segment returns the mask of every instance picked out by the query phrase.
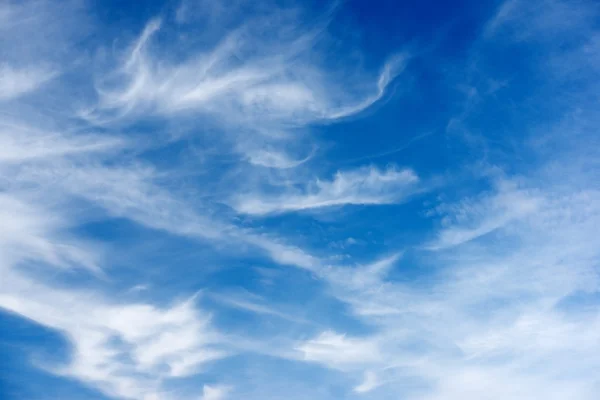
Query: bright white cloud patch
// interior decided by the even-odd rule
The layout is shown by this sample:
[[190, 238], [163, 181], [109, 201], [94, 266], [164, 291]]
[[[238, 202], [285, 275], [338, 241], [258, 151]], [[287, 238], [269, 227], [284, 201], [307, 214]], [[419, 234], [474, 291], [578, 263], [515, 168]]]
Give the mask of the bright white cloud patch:
[[311, 183], [299, 191], [291, 188], [282, 194], [278, 194], [273, 196], [246, 194], [239, 196], [238, 200], [234, 200], [233, 205], [238, 212], [257, 215], [289, 212], [336, 206], [351, 205], [366, 205], [389, 204], [403, 201], [423, 188], [418, 187], [419, 179], [413, 171], [406, 169], [402, 170], [394, 167], [384, 170], [380, 170], [374, 167], [366, 167], [356, 170], [337, 172], [331, 180], [318, 180]]
[[47, 327], [57, 330], [68, 338], [73, 346], [73, 354], [69, 363], [62, 367], [46, 366], [58, 374], [70, 376], [97, 387], [111, 396], [140, 399], [147, 398], [160, 389], [160, 380], [172, 377], [183, 377], [195, 373], [199, 365], [223, 357], [225, 353], [214, 347], [216, 337], [211, 333], [208, 320], [194, 311], [190, 301], [162, 310], [148, 304], [134, 304], [112, 303], [86, 292], [64, 291], [27, 281], [22, 276], [5, 274], [5, 281], [0, 298], [0, 304], [6, 309], [21, 315]]
[[329, 331], [327, 331], [299, 346], [298, 350], [303, 353], [305, 360], [309, 361], [320, 362], [334, 367], [341, 368], [354, 365], [375, 362], [382, 358], [376, 342], [355, 338], [349, 338], [344, 335]]

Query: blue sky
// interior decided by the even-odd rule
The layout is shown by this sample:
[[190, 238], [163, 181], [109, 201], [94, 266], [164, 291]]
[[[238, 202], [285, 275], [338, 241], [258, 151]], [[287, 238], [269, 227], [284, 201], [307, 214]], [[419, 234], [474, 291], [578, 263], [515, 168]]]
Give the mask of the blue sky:
[[142, 400], [393, 399], [415, 400], [596, 399], [600, 389], [600, 164], [600, 98], [600, 6], [593, 0], [421, 1], [306, 1], [190, 0], [160, 2], [5, 0], [0, 2], [0, 389], [1, 399], [138, 399]]

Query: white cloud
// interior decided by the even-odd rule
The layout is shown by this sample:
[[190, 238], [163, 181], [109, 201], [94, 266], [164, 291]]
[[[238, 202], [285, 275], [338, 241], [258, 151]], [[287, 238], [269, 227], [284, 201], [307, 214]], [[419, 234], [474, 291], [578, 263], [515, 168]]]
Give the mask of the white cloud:
[[295, 315], [297, 313], [287, 313], [279, 310], [266, 304], [264, 299], [254, 297], [237, 295], [232, 293], [228, 293], [226, 294], [211, 294], [211, 298], [226, 306], [227, 306], [254, 313], [277, 317], [292, 322], [305, 324], [309, 324], [312, 322]]
[[[263, 35], [289, 31], [278, 19], [286, 17], [275, 13], [270, 25], [252, 26], [265, 21], [251, 21], [223, 38], [215, 49], [200, 49], [186, 61], [170, 64], [165, 59], [157, 60], [150, 50], [151, 39], [161, 28], [161, 20], [151, 20], [130, 50], [123, 64], [116, 73], [124, 78], [127, 83], [124, 87], [108, 88], [100, 86], [101, 108], [117, 110], [117, 115], [123, 116], [139, 108], [150, 107], [149, 111], [161, 114], [179, 113], [188, 110], [195, 110], [218, 116], [224, 124], [261, 124], [251, 128], [259, 131], [309, 123], [321, 119], [335, 119], [362, 111], [381, 98], [390, 82], [401, 72], [407, 56], [396, 56], [386, 63], [376, 83], [376, 93], [363, 99], [358, 97], [355, 104], [337, 106], [342, 101], [353, 101], [356, 96], [351, 93], [339, 93], [328, 90], [325, 78], [327, 71], [318, 69], [317, 65], [298, 64], [304, 52], [311, 52], [312, 32], [304, 32], [291, 35], [283, 33], [283, 43], [272, 43]], [[260, 57], [253, 55], [240, 59], [239, 54], [251, 54], [260, 49]], [[299, 24], [292, 19], [289, 24]]]
[[101, 267], [102, 254], [97, 246], [72, 236], [68, 232], [74, 222], [60, 202], [53, 204], [54, 192], [46, 192], [48, 196], [42, 199], [24, 190], [11, 189], [0, 196], [1, 214], [4, 229], [0, 235], [0, 268], [3, 278], [0, 284], [0, 307], [20, 315], [63, 334], [74, 347], [67, 365], [41, 365], [57, 374], [70, 376], [97, 387], [105, 393], [116, 397], [142, 399], [160, 392], [161, 380], [193, 374], [198, 366], [214, 359], [223, 357], [226, 353], [217, 347], [219, 336], [212, 330], [208, 317], [197, 312], [191, 299], [165, 308], [139, 302], [130, 303], [106, 297], [88, 289], [68, 289], [45, 283], [27, 269], [27, 265], [56, 266], [65, 268], [88, 267], [97, 272]]
[[370, 339], [354, 338], [341, 334], [330, 331], [325, 331], [315, 338], [307, 341], [295, 348], [302, 353], [305, 361], [321, 363], [334, 368], [345, 369], [377, 362], [382, 360], [383, 356], [379, 347], [376, 341]]
[[408, 169], [401, 170], [395, 167], [390, 167], [384, 171], [371, 166], [349, 171], [340, 171], [335, 174], [332, 180], [317, 180], [301, 190], [290, 188], [285, 193], [274, 195], [254, 195], [250, 193], [240, 195], [230, 203], [239, 213], [258, 215], [273, 214], [327, 207], [349, 205], [366, 205], [389, 204], [401, 202], [423, 189], [418, 185], [419, 179], [415, 173]]
[[[62, 333], [74, 348], [66, 365], [41, 365], [52, 372], [81, 380], [111, 396], [136, 399], [150, 398], [161, 393], [162, 380], [194, 374], [199, 366], [228, 354], [219, 345], [219, 335], [212, 329], [208, 316], [197, 311], [192, 300], [160, 307], [150, 303], [122, 301], [117, 298], [110, 299], [94, 290], [66, 288], [44, 282], [44, 274], [35, 275], [27, 266], [71, 268], [87, 267], [98, 275], [103, 275], [103, 254], [99, 244], [83, 240], [70, 233], [70, 229], [81, 223], [77, 218], [87, 215], [73, 197], [81, 197], [106, 207], [111, 211], [133, 216], [138, 208], [155, 213], [147, 207], [157, 203], [148, 200], [152, 195], [139, 190], [145, 176], [136, 172], [97, 166], [110, 149], [112, 158], [118, 155], [123, 142], [109, 137], [44, 133], [34, 129], [11, 125], [5, 127], [2, 139], [12, 144], [0, 158], [1, 181], [0, 210], [3, 227], [0, 237], [0, 268], [3, 278], [0, 284], [0, 307]], [[21, 132], [29, 135], [21, 138]]]
[[450, 214], [444, 217], [443, 221], [447, 226], [440, 231], [436, 240], [426, 247], [432, 250], [440, 250], [460, 245], [496, 231], [512, 221], [522, 218], [537, 211], [542, 205], [543, 199], [534, 192], [519, 189], [517, 184], [510, 182], [499, 182], [500, 189], [492, 196], [473, 202], [469, 199], [464, 200], [457, 204], [447, 207], [442, 205], [437, 208], [438, 212]]
[[380, 100], [393, 80], [401, 73], [408, 59], [406, 55], [393, 56], [384, 65], [378, 77], [356, 71], [346, 71], [344, 83], [334, 79], [334, 73], [316, 61], [316, 40], [325, 27], [311, 23], [307, 29], [296, 13], [274, 8], [269, 12], [258, 17], [248, 16], [233, 29], [210, 41], [217, 46], [192, 47], [183, 58], [172, 60], [165, 56], [165, 49], [152, 37], [162, 34], [169, 35], [169, 29], [157, 19], [150, 22], [113, 72], [98, 76], [97, 85], [100, 102], [81, 114], [90, 120], [100, 124], [108, 124], [121, 120], [130, 120], [143, 115], [184, 118], [192, 114], [218, 126], [232, 147], [253, 164], [275, 168], [289, 168], [299, 165], [303, 157], [295, 154], [294, 149], [263, 151], [275, 141], [293, 142], [297, 130], [310, 124], [327, 122], [359, 113]]
[[368, 290], [379, 285], [385, 280], [388, 273], [398, 262], [401, 259], [402, 253], [397, 253], [384, 257], [366, 265], [361, 265], [351, 268], [347, 266], [339, 267], [330, 267], [323, 271], [324, 277], [327, 279], [332, 280], [340, 284], [349, 289], [358, 290]]
[[[72, 345], [70, 360], [64, 365], [41, 365], [51, 372], [80, 380], [111, 396], [130, 399], [172, 398], [163, 392], [163, 381], [196, 374], [199, 367], [229, 354], [230, 347], [221, 341], [222, 335], [212, 328], [209, 317], [197, 310], [192, 300], [159, 306], [150, 302], [133, 302], [104, 295], [100, 289], [67, 288], [45, 282], [43, 272], [39, 276], [27, 267], [36, 266], [34, 271], [44, 271], [39, 267], [86, 268], [105, 278], [102, 244], [80, 239], [70, 231], [91, 217], [99, 219], [98, 210], [103, 209], [110, 215], [128, 218], [144, 226], [186, 236], [216, 240], [221, 239], [219, 226], [227, 227], [227, 239], [251, 243], [281, 257], [290, 248], [281, 244], [272, 244], [267, 237], [254, 237], [252, 233], [199, 216], [190, 206], [159, 186], [156, 171], [143, 163], [129, 163], [121, 158], [131, 143], [114, 135], [72, 134], [59, 129], [50, 133], [23, 123], [3, 123], [0, 138], [6, 145], [0, 153], [0, 218], [4, 222], [0, 238], [0, 268], [3, 278], [0, 284], [0, 307], [61, 333]], [[287, 259], [292, 263], [302, 253], [295, 249]]]
[[311, 154], [302, 159], [292, 159], [284, 152], [273, 150], [260, 149], [255, 151], [248, 151], [248, 161], [252, 164], [265, 167], [286, 169], [289, 168], [294, 168], [302, 164], [311, 158]]
[[54, 77], [56, 75], [51, 70], [40, 68], [14, 68], [7, 64], [0, 64], [0, 100], [5, 100], [12, 99], [36, 90], [41, 85]]
[[50, 160], [59, 157], [70, 157], [77, 158], [94, 153], [118, 152], [129, 145], [127, 141], [119, 137], [108, 135], [78, 134], [71, 134], [63, 132], [53, 132], [26, 125], [0, 121], [0, 163], [18, 165], [26, 162]]
[[358, 393], [366, 393], [376, 388], [381, 384], [376, 374], [371, 371], [367, 371], [364, 375], [364, 379], [362, 383], [354, 388], [354, 391]]
[[5, 107], [7, 102], [35, 91], [50, 80], [58, 76], [77, 60], [72, 57], [71, 51], [75, 42], [84, 38], [88, 32], [87, 17], [83, 3], [76, 0], [65, 0], [58, 9], [52, 0], [28, 1], [5, 1], [0, 4], [0, 50], [2, 57], [0, 64], [0, 99]]
[[25, 199], [0, 193], [0, 218], [3, 222], [3, 228], [0, 234], [0, 248], [2, 252], [0, 270], [5, 270], [7, 266], [23, 262], [41, 262], [62, 268], [83, 267], [98, 272], [98, 260], [102, 257], [98, 252], [90, 253], [94, 246], [81, 240], [75, 240], [66, 235], [57, 233], [69, 226], [69, 222], [59, 215], [52, 212], [52, 208], [40, 206]]
[[224, 400], [227, 396], [231, 389], [226, 386], [214, 386], [204, 385], [203, 394], [200, 399], [203, 400]]
[[391, 58], [384, 66], [377, 81], [377, 92], [374, 94], [368, 97], [358, 104], [344, 107], [342, 109], [334, 111], [328, 118], [335, 119], [350, 116], [360, 112], [366, 109], [378, 101], [383, 97], [388, 86], [404, 69], [409, 59], [408, 54], [399, 54]]
[[[307, 360], [315, 360], [336, 369], [350, 361], [340, 354], [349, 354], [354, 369], [383, 374], [391, 392], [398, 385], [408, 398], [422, 398], [405, 387], [415, 376], [433, 386], [426, 399], [457, 398], [529, 398], [539, 396], [559, 399], [564, 394], [592, 400], [595, 391], [591, 372], [600, 361], [595, 355], [598, 351], [598, 325], [600, 316], [595, 309], [562, 309], [562, 305], [574, 296], [597, 292], [600, 287], [600, 277], [595, 267], [600, 257], [594, 234], [599, 215], [597, 193], [559, 194], [548, 189], [543, 192], [536, 191], [538, 197], [544, 196], [538, 207], [498, 228], [499, 237], [482, 241], [476, 246], [462, 246], [450, 255], [442, 254], [432, 260], [442, 267], [425, 282], [415, 285], [390, 280], [378, 272], [368, 274], [369, 268], [350, 268], [331, 270], [324, 274], [336, 296], [351, 306], [354, 314], [361, 322], [376, 329], [376, 334], [366, 342], [353, 346], [342, 336], [329, 333], [308, 347]], [[564, 385], [556, 380], [556, 376], [570, 376]], [[357, 387], [365, 389], [372, 380], [367, 379]], [[488, 204], [490, 196], [479, 199], [484, 204]], [[467, 212], [462, 206], [456, 209], [460, 214]], [[476, 202], [470, 210], [481, 210]], [[366, 277], [356, 282], [355, 276]], [[371, 348], [372, 343], [377, 343], [377, 349]]]
[[160, 392], [162, 380], [172, 377], [181, 377], [195, 373], [199, 365], [227, 355], [215, 345], [217, 336], [212, 331], [207, 317], [195, 310], [191, 300], [161, 309], [149, 304], [137, 303], [120, 303], [107, 300], [89, 292], [59, 289], [36, 283], [14, 272], [5, 272], [0, 292], [0, 306], [6, 309], [64, 334], [72, 344], [73, 350], [70, 361], [64, 366], [45, 365], [44, 367], [58, 374], [74, 377], [98, 388], [108, 395], [124, 398], [142, 399]]

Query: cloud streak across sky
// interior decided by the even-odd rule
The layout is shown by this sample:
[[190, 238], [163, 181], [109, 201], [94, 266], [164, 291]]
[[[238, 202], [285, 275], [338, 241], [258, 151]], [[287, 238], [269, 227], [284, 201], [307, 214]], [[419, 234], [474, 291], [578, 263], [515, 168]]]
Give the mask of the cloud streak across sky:
[[[495, 6], [466, 1], [448, 11], [453, 17], [444, 22], [421, 6], [336, 4], [318, 7], [312, 3], [191, 0], [162, 4], [151, 2], [142, 11], [111, 4], [101, 11], [93, 2], [35, 0], [0, 2], [0, 314], [0, 392], [1, 398], [180, 399], [473, 399], [595, 399], [600, 389], [599, 239], [600, 209], [598, 131], [599, 7], [592, 1], [543, 0], [535, 9], [525, 0], [510, 0]], [[416, 19], [439, 30], [436, 36], [408, 22]], [[367, 11], [373, 14], [374, 26], [360, 17]]]
[[280, 195], [266, 198], [242, 194], [234, 206], [238, 212], [258, 215], [315, 209], [326, 207], [349, 205], [363, 205], [392, 204], [400, 201], [417, 191], [419, 178], [410, 170], [399, 170], [392, 168], [382, 171], [372, 167], [368, 167], [353, 171], [338, 171], [331, 181], [317, 180], [306, 189], [297, 194], [290, 190]]

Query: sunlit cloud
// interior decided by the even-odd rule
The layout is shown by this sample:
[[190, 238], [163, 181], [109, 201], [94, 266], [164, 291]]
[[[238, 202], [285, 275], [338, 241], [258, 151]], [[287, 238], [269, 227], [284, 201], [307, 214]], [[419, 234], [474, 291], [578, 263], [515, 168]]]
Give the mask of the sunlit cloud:
[[366, 205], [391, 204], [404, 201], [411, 196], [423, 190], [419, 185], [419, 179], [415, 173], [408, 169], [403, 170], [392, 167], [382, 171], [372, 166], [351, 171], [338, 171], [331, 180], [319, 180], [312, 182], [304, 189], [289, 188], [283, 193], [271, 196], [265, 195], [243, 194], [233, 201], [233, 208], [242, 213], [262, 215], [267, 214], [306, 210], [345, 205]]

